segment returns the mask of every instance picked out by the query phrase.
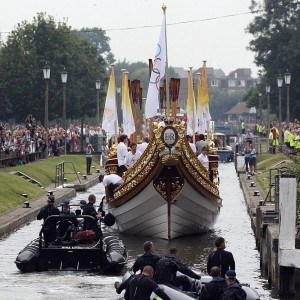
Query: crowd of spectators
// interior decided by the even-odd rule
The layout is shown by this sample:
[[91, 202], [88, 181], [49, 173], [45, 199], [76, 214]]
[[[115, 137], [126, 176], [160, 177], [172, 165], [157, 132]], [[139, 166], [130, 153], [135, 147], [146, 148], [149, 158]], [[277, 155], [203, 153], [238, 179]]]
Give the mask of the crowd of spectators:
[[[45, 158], [52, 155], [59, 156], [62, 151], [71, 152], [80, 151], [81, 127], [72, 123], [66, 130], [57, 125], [48, 129], [48, 136], [44, 127], [40, 124], [30, 115], [25, 120], [25, 124], [15, 125], [10, 125], [7, 123], [0, 123], [0, 167], [4, 167], [27, 164], [32, 162], [38, 159]], [[83, 127], [84, 142], [89, 143], [89, 139], [96, 135], [100, 135], [104, 136], [105, 132], [100, 127], [85, 125]]]

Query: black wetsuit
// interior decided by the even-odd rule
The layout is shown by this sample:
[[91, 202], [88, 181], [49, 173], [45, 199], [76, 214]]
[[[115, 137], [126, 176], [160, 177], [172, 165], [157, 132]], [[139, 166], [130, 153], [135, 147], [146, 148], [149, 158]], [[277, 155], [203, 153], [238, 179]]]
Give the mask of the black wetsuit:
[[[201, 277], [195, 273], [190, 269], [176, 259], [176, 256], [170, 255], [162, 258], [158, 261], [156, 268], [155, 277], [155, 281], [158, 283], [167, 284], [171, 284], [177, 286], [177, 287], [182, 286], [183, 290], [187, 291], [190, 290], [191, 285], [189, 279], [185, 277], [188, 276], [195, 279], [200, 279]], [[187, 276], [177, 276], [176, 275], [177, 270]]]
[[156, 268], [156, 265], [160, 258], [159, 256], [151, 252], [145, 252], [144, 254], [139, 256], [135, 262], [132, 268], [134, 273], [136, 273], [139, 269], [142, 273], [143, 268], [148, 265], [152, 267], [154, 270], [155, 272]]
[[53, 205], [45, 205], [40, 211], [37, 216], [37, 220], [39, 220], [43, 219], [44, 221], [43, 230], [45, 245], [47, 247], [49, 243], [54, 242], [57, 236], [56, 228], [57, 220], [58, 219], [53, 218], [52, 220], [51, 218], [47, 220], [48, 217], [54, 215], [60, 215], [60, 212], [58, 208], [57, 208]]
[[117, 293], [120, 294], [123, 289], [126, 289], [126, 294], [125, 292], [124, 299], [127, 300], [150, 300], [150, 297], [152, 293], [153, 292], [162, 299], [165, 300], [171, 300], [171, 298], [159, 287], [157, 283], [147, 276], [143, 275], [144, 274], [140, 274], [138, 275], [133, 275], [128, 279], [124, 282], [119, 285], [116, 289]]
[[225, 291], [223, 295], [222, 300], [246, 300], [247, 296], [246, 292], [242, 289], [241, 285], [235, 283], [231, 285], [225, 290]]
[[224, 278], [220, 277], [216, 277], [218, 278], [211, 279], [213, 280], [203, 286], [200, 293], [199, 298], [201, 300], [220, 300], [224, 292], [227, 287], [227, 283]]
[[103, 235], [102, 234], [101, 230], [97, 225], [97, 213], [92, 203], [87, 203], [84, 207], [82, 215], [87, 215], [92, 216], [95, 220], [96, 221], [89, 219], [91, 218], [85, 218], [84, 223], [84, 230], [94, 230], [98, 239], [99, 238]]
[[207, 266], [207, 270], [208, 274], [210, 274], [211, 268], [215, 266], [217, 266], [220, 268], [222, 277], [225, 278], [225, 274], [227, 270], [232, 269], [230, 270], [235, 270], [235, 261], [231, 252], [225, 251], [224, 249], [218, 248], [217, 249], [217, 250], [212, 253], [208, 256]]

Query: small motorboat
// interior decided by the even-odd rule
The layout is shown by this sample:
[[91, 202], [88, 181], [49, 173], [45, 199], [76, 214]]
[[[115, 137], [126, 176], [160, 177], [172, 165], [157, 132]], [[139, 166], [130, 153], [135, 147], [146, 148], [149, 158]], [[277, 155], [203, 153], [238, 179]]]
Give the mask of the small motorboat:
[[[16, 265], [21, 272], [26, 272], [58, 270], [90, 271], [95, 272], [100, 272], [112, 274], [120, 273], [127, 262], [127, 250], [122, 241], [116, 236], [111, 235], [103, 237], [101, 231], [99, 236], [97, 237], [93, 230], [89, 230], [83, 231], [78, 229], [85, 220], [89, 218], [89, 222], [95, 222], [95, 226], [100, 226], [93, 217], [86, 215], [54, 215], [48, 217], [45, 221], [40, 232], [39, 237], [34, 240], [25, 247], [18, 255], [15, 261]], [[52, 222], [56, 222], [57, 238], [52, 242], [46, 243], [45, 234], [47, 231], [47, 226]], [[62, 228], [66, 230], [62, 233]]]
[[[199, 271], [193, 270], [195, 272], [200, 274], [202, 279], [198, 280], [190, 278], [191, 284], [193, 288], [193, 291], [187, 292], [185, 292], [178, 288], [174, 286], [170, 285], [159, 284], [159, 285], [169, 297], [173, 300], [181, 300], [198, 299], [202, 286], [211, 281], [212, 277], [207, 275], [201, 275]], [[246, 300], [259, 300], [260, 296], [259, 295], [255, 289], [246, 284], [241, 284], [244, 291], [246, 292], [247, 296]], [[124, 282], [126, 280], [133, 274], [128, 271], [127, 271], [123, 277], [122, 281]], [[150, 299], [157, 299], [157, 295], [153, 292]], [[178, 275], [183, 275], [182, 273], [178, 272]]]

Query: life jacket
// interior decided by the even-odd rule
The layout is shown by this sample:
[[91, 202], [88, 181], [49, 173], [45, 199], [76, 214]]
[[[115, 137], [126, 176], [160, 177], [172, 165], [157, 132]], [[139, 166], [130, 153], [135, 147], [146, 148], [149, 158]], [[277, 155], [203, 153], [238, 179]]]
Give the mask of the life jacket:
[[278, 138], [277, 134], [277, 130], [274, 126], [272, 129], [272, 136], [274, 140]]

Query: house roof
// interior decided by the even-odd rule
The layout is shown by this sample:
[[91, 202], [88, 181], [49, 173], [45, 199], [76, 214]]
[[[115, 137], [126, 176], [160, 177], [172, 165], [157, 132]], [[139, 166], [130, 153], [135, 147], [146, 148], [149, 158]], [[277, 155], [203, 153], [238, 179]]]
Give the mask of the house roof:
[[250, 113], [250, 108], [247, 107], [245, 102], [240, 102], [235, 105], [235, 106], [225, 113], [223, 114], [232, 115], [239, 115], [246, 114]]

